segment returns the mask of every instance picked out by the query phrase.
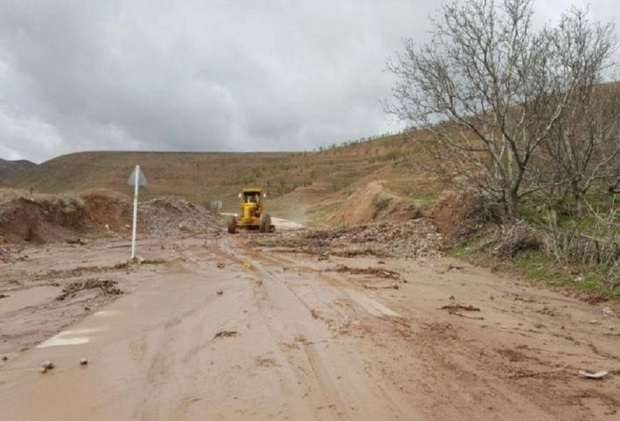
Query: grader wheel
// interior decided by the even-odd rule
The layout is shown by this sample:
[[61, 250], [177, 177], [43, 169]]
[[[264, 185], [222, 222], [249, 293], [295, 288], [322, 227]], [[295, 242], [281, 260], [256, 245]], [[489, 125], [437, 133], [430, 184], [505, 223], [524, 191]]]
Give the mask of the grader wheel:
[[227, 224], [228, 233], [232, 234], [236, 233], [236, 221], [234, 216], [231, 216], [228, 221]]
[[259, 227], [259, 232], [264, 233], [270, 232], [271, 226], [271, 218], [269, 214], [264, 214], [262, 215], [261, 215]]

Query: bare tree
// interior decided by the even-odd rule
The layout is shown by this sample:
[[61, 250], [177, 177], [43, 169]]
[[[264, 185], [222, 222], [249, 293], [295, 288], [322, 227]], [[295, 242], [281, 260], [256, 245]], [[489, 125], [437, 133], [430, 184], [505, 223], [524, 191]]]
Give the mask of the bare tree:
[[[600, 53], [599, 49], [587, 49], [574, 53], [571, 38], [573, 27], [546, 28], [539, 31], [533, 30], [533, 0], [469, 0], [464, 3], [443, 6], [437, 18], [433, 20], [432, 42], [417, 47], [411, 39], [404, 41], [404, 51], [388, 62], [388, 69], [398, 78], [393, 93], [396, 101], [388, 106], [388, 111], [422, 129], [414, 139], [424, 145], [435, 159], [436, 170], [449, 174], [452, 183], [476, 187], [482, 194], [501, 205], [505, 219], [516, 219], [523, 197], [558, 181], [549, 175], [544, 161], [540, 151], [564, 116], [585, 76], [600, 71], [601, 60], [597, 61], [591, 55]], [[573, 54], [587, 63], [576, 73], [569, 63]], [[603, 35], [610, 31], [609, 27], [598, 26]]]
[[612, 187], [620, 178], [620, 88], [614, 84], [602, 84], [604, 73], [610, 65], [616, 42], [613, 25], [590, 24], [585, 13], [574, 8], [563, 15], [557, 28], [548, 31], [548, 35], [553, 41], [562, 70], [569, 72], [576, 85], [572, 90], [565, 110], [544, 146], [545, 151], [550, 157], [555, 180], [562, 190], [562, 198], [570, 195], [575, 199], [579, 210], [581, 209], [587, 192], [590, 188], [602, 182]]

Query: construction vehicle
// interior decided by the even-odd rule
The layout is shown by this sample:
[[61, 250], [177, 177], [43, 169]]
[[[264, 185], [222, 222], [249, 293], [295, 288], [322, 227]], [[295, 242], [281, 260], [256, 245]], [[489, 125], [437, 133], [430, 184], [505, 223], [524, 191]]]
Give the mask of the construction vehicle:
[[262, 233], [275, 231], [275, 226], [271, 224], [271, 216], [265, 212], [264, 200], [266, 196], [261, 187], [244, 187], [239, 195], [241, 213], [237, 216], [232, 215], [228, 221], [228, 233], [235, 233], [238, 228], [243, 228], [253, 230], [257, 230]]

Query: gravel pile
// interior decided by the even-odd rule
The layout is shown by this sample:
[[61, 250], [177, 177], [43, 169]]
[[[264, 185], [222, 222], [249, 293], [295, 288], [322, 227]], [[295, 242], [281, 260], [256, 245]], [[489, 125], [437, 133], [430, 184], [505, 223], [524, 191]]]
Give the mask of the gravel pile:
[[331, 255], [349, 257], [360, 255], [372, 255], [380, 257], [388, 257], [393, 256], [414, 258], [427, 257], [437, 257], [442, 255], [442, 237], [431, 220], [426, 218], [420, 218], [401, 223], [397, 222], [387, 222], [337, 229], [280, 234], [278, 237], [258, 238], [254, 240], [255, 244], [270, 247], [285, 247], [308, 253], [326, 256]]
[[155, 235], [172, 235], [184, 232], [191, 233], [198, 233], [219, 231], [220, 227], [215, 217], [210, 211], [203, 207], [175, 197], [163, 197], [139, 204], [138, 209], [139, 216], [138, 218], [140, 229], [144, 232]]

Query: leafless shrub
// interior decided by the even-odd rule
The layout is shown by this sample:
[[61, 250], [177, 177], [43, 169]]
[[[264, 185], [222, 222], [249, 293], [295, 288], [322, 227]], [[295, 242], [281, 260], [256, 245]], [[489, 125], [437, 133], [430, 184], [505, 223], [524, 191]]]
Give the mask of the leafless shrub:
[[542, 249], [544, 244], [543, 238], [538, 231], [522, 221], [511, 224], [507, 224], [496, 226], [490, 229], [481, 242], [477, 246], [478, 250], [489, 254], [500, 260], [504, 260], [515, 257], [519, 254], [529, 251], [538, 251]]
[[591, 268], [598, 273], [604, 287], [611, 290], [620, 286], [620, 226], [615, 222], [617, 210], [613, 209], [605, 216], [594, 214], [594, 221], [584, 234], [583, 228], [576, 223], [572, 230], [560, 230], [555, 225], [551, 225], [544, 234], [545, 251], [556, 258], [557, 262], [565, 264], [575, 264]]

